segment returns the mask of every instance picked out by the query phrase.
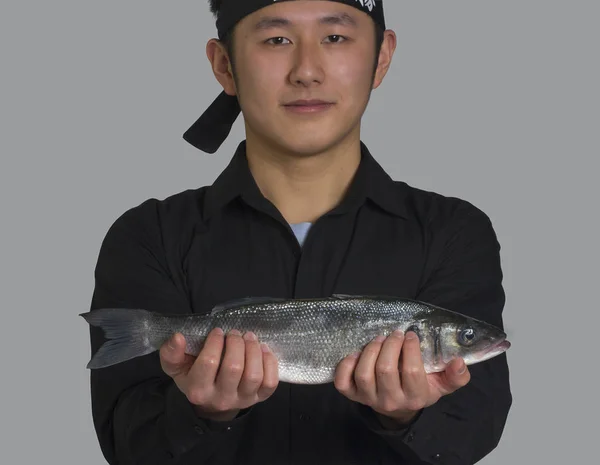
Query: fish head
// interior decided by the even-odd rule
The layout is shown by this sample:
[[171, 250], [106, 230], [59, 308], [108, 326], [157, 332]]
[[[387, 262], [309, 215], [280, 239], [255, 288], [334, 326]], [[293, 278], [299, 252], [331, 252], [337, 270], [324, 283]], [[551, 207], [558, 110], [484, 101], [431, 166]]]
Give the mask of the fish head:
[[505, 332], [495, 326], [479, 320], [456, 314], [450, 313], [439, 317], [422, 320], [411, 325], [407, 330], [412, 329], [418, 334], [420, 340], [422, 355], [426, 370], [430, 372], [443, 371], [447, 365], [455, 358], [463, 358], [467, 365], [472, 365], [492, 358], [506, 351], [511, 345]]

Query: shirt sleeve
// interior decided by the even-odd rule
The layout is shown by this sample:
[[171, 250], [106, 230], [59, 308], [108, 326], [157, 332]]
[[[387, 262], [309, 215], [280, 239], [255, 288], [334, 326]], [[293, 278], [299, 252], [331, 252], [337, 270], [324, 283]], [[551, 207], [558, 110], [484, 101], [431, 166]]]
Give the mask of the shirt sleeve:
[[[467, 385], [451, 394], [443, 397], [435, 404], [422, 410], [408, 427], [396, 430], [384, 428], [367, 408], [359, 408], [360, 414], [370, 431], [377, 435], [394, 453], [411, 463], [459, 465], [470, 465], [480, 460], [491, 452], [499, 443], [512, 402], [506, 353], [489, 360], [470, 366], [471, 380]], [[505, 302], [500, 257], [500, 247], [489, 218], [482, 212], [466, 202], [459, 209], [446, 234], [440, 235], [441, 240], [434, 240], [430, 252], [430, 257], [436, 257], [428, 265], [425, 275], [426, 279], [416, 299], [471, 316], [486, 321], [503, 329], [502, 314]]]
[[[234, 420], [226, 422], [210, 422], [197, 417], [192, 405], [170, 377], [162, 371], [158, 351], [109, 367], [91, 370], [90, 379], [92, 416], [101, 451], [109, 464], [145, 465], [190, 464], [200, 465], [209, 461], [212, 455], [227, 456], [234, 454], [248, 417], [252, 413], [248, 410], [242, 411]], [[110, 228], [101, 245], [95, 272], [95, 284], [90, 311], [107, 307], [141, 308], [162, 313], [190, 313], [191, 309], [184, 286], [169, 268], [162, 243], [156, 203], [148, 201], [120, 216]], [[102, 329], [90, 326], [91, 350], [92, 356], [104, 342]]]

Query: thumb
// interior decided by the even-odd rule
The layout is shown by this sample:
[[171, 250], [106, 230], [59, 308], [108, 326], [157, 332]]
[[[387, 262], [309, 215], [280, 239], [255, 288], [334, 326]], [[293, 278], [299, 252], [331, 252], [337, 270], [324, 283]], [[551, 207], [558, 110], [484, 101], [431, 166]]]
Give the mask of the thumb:
[[459, 389], [467, 384], [470, 380], [470, 373], [467, 366], [462, 358], [457, 358], [448, 365], [445, 371], [441, 373], [442, 383], [442, 394], [447, 395]]
[[161, 366], [164, 372], [171, 377], [174, 378], [185, 372], [185, 337], [179, 333], [175, 333], [172, 337], [163, 343], [159, 351]]

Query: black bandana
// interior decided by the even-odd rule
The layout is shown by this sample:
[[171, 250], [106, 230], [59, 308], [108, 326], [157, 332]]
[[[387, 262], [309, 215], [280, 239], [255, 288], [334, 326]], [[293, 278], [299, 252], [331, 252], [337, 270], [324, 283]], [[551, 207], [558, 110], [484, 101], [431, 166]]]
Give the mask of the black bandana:
[[[219, 95], [202, 115], [183, 135], [184, 140], [200, 150], [209, 153], [215, 153], [229, 134], [234, 123], [241, 111], [237, 97], [228, 95], [223, 90]], [[223, 0], [216, 24], [220, 40], [244, 17], [260, 9], [278, 2], [294, 0]], [[327, 0], [346, 4], [354, 7], [366, 13], [385, 30], [386, 30], [383, 7], [383, 0]]]

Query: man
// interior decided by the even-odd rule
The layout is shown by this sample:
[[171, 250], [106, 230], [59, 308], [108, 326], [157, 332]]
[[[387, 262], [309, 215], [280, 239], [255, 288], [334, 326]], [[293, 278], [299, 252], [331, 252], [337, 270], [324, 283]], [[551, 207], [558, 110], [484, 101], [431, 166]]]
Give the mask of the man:
[[[360, 139], [360, 122], [372, 91], [382, 83], [395, 49], [395, 34], [385, 28], [382, 2], [369, 0], [291, 1], [255, 0], [211, 1], [221, 41], [209, 40], [206, 53], [224, 93], [185, 134], [186, 141], [207, 152], [217, 151], [241, 109], [247, 137], [237, 148], [231, 163], [212, 186], [182, 192], [164, 200], [150, 199], [124, 213], [110, 228], [102, 244], [96, 269], [92, 310], [103, 307], [143, 308], [164, 313], [208, 313], [217, 304], [249, 296], [292, 297], [322, 297], [334, 294], [393, 295], [421, 300], [476, 317], [501, 327], [504, 296], [498, 244], [489, 217], [468, 202], [417, 189], [389, 178]], [[184, 335], [176, 334], [159, 352], [91, 373], [93, 418], [102, 452], [110, 464], [404, 464], [425, 463], [470, 464], [480, 460], [498, 445], [511, 403], [506, 355], [467, 368], [458, 358], [443, 373], [425, 374], [417, 336], [412, 332], [374, 339], [361, 353], [341, 360], [333, 383], [308, 387], [279, 382], [276, 357], [251, 334], [234, 330], [225, 335], [217, 328], [210, 333], [198, 358], [184, 354]], [[105, 342], [98, 329], [90, 328], [93, 353]]]

